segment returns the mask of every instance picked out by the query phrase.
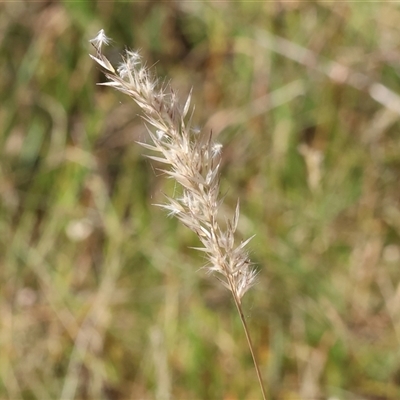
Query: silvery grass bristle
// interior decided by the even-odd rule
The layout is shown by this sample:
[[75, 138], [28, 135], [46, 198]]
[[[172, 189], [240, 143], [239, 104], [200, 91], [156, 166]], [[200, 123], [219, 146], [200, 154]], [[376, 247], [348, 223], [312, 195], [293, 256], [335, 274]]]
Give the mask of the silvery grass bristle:
[[140, 145], [156, 154], [146, 156], [167, 166], [162, 171], [181, 185], [182, 193], [177, 197], [167, 197], [167, 203], [159, 205], [176, 217], [186, 226], [195, 232], [203, 246], [196, 249], [206, 253], [209, 262], [205, 267], [209, 273], [213, 273], [231, 292], [242, 320], [262, 389], [261, 377], [258, 369], [241, 306], [242, 297], [255, 282], [257, 273], [249, 259], [246, 247], [251, 238], [235, 245], [234, 235], [237, 228], [239, 216], [239, 202], [233, 217], [227, 220], [224, 229], [218, 224], [218, 213], [221, 203], [219, 178], [220, 158], [222, 145], [213, 141], [211, 133], [199, 132], [191, 127], [191, 91], [183, 107], [178, 101], [176, 94], [169, 84], [161, 85], [143, 62], [138, 52], [127, 50], [122, 57], [122, 61], [116, 69], [102, 52], [102, 46], [110, 44], [110, 39], [105, 35], [104, 30], [100, 30], [96, 37], [90, 41], [97, 53], [90, 56], [102, 69], [109, 82], [100, 84], [110, 86], [131, 97], [142, 110], [151, 144], [140, 142]]

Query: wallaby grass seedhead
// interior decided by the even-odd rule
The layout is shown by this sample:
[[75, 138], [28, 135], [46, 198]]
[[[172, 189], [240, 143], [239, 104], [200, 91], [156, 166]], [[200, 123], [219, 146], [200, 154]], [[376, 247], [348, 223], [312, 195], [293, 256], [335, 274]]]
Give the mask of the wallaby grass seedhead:
[[117, 70], [102, 53], [102, 46], [111, 42], [102, 29], [91, 42], [96, 51], [96, 55], [90, 57], [101, 66], [108, 82], [100, 84], [110, 86], [131, 97], [142, 110], [151, 143], [138, 142], [142, 147], [159, 154], [146, 156], [157, 162], [171, 166], [167, 169], [161, 169], [167, 176], [179, 183], [182, 188], [182, 193], [173, 197], [166, 196], [168, 203], [159, 205], [178, 218], [183, 224], [196, 233], [203, 246], [196, 249], [206, 253], [209, 263], [204, 268], [210, 273], [215, 274], [225, 287], [231, 291], [242, 322], [253, 358], [264, 399], [265, 393], [241, 306], [241, 301], [244, 295], [255, 283], [257, 272], [250, 261], [246, 247], [251, 238], [235, 245], [235, 235], [239, 218], [239, 203], [238, 201], [234, 215], [226, 221], [226, 227], [222, 228], [218, 221], [218, 214], [221, 203], [219, 173], [222, 145], [213, 141], [211, 133], [199, 132], [191, 128], [191, 91], [183, 107], [180, 105], [176, 94], [169, 84], [160, 85], [143, 62], [138, 52], [127, 50]]

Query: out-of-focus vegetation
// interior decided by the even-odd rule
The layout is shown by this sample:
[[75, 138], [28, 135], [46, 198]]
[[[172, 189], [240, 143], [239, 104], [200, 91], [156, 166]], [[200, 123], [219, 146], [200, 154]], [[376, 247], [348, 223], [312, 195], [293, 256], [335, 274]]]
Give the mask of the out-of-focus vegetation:
[[253, 260], [260, 266], [259, 281], [243, 301], [267, 388], [273, 399], [400, 399], [400, 97], [400, 6], [389, 2], [251, 2], [246, 0], [234, 2], [104, 2], [100, 1], [30, 2], [3, 2], [0, 6], [0, 399], [258, 399], [260, 394], [248, 349], [229, 292], [199, 270], [205, 259], [189, 247], [198, 245], [194, 235], [153, 205], [175, 189], [142, 154], [144, 150], [135, 144], [147, 136], [136, 105], [128, 98], [96, 83], [105, 80], [88, 55], [92, 50], [88, 42], [102, 27], [115, 43], [106, 51], [115, 62], [125, 45], [139, 50], [160, 76], [166, 77], [184, 98], [193, 86], [196, 124], [213, 132], [224, 145], [222, 183], [227, 214], [233, 212], [238, 196], [241, 202], [240, 234], [245, 237], [257, 234], [251, 244]]

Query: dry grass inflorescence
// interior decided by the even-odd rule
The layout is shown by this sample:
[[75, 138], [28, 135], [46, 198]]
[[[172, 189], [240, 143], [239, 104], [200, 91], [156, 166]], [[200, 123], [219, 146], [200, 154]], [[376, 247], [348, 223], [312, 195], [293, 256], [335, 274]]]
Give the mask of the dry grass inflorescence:
[[101, 84], [112, 87], [129, 96], [137, 103], [144, 113], [144, 120], [155, 129], [147, 129], [153, 144], [139, 143], [144, 147], [161, 155], [159, 156], [147, 156], [153, 160], [168, 165], [172, 168], [159, 170], [177, 181], [183, 188], [182, 196], [168, 197], [168, 204], [160, 206], [168, 210], [169, 214], [177, 217], [183, 224], [196, 233], [204, 247], [197, 249], [206, 252], [210, 262], [206, 269], [222, 277], [222, 283], [231, 291], [238, 304], [246, 292], [254, 283], [257, 273], [252, 266], [245, 248], [250, 239], [235, 247], [234, 235], [237, 228], [239, 213], [239, 204], [237, 205], [235, 215], [226, 222], [226, 229], [221, 229], [218, 220], [218, 211], [221, 205], [219, 178], [220, 156], [222, 145], [213, 141], [212, 133], [200, 132], [191, 126], [191, 118], [187, 118], [190, 108], [190, 94], [183, 107], [179, 104], [179, 100], [169, 84], [160, 88], [157, 81], [151, 74], [150, 70], [144, 65], [138, 52], [128, 50], [124, 56], [124, 60], [116, 70], [102, 53], [102, 46], [110, 42], [102, 29], [91, 42], [97, 51], [96, 56], [91, 56], [104, 70], [109, 82]]
[[160, 155], [150, 155], [149, 158], [159, 163], [169, 165], [171, 169], [158, 169], [163, 173], [176, 181], [183, 189], [182, 193], [176, 192], [174, 197], [167, 196], [168, 203], [160, 205], [177, 218], [187, 227], [196, 233], [204, 247], [196, 248], [206, 253], [209, 263], [205, 268], [210, 273], [216, 274], [221, 283], [231, 292], [243, 324], [264, 399], [266, 398], [262, 379], [241, 305], [242, 298], [255, 282], [257, 274], [249, 258], [246, 246], [251, 238], [238, 245], [235, 244], [235, 237], [239, 216], [239, 201], [233, 218], [226, 220], [226, 228], [221, 228], [218, 213], [222, 202], [220, 194], [220, 156], [222, 145], [213, 141], [212, 133], [194, 129], [191, 122], [191, 94], [182, 107], [175, 93], [169, 84], [161, 86], [136, 51], [127, 50], [116, 70], [102, 52], [102, 47], [111, 41], [102, 29], [91, 42], [96, 51], [96, 55], [91, 57], [103, 70], [109, 81], [101, 85], [110, 86], [132, 98], [142, 110], [144, 119], [150, 126], [147, 130], [152, 144], [142, 142], [138, 144]]

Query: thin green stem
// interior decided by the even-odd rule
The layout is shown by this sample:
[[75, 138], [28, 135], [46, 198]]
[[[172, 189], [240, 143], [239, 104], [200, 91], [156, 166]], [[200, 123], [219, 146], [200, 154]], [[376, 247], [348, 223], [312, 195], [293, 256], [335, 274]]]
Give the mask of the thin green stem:
[[247, 341], [253, 361], [256, 372], [262, 395], [263, 400], [267, 400], [266, 392], [265, 391], [264, 384], [259, 367], [257, 359], [255, 355], [254, 349], [249, 330], [243, 312], [240, 301], [234, 291], [232, 291], [233, 298], [241, 320], [245, 333]]

